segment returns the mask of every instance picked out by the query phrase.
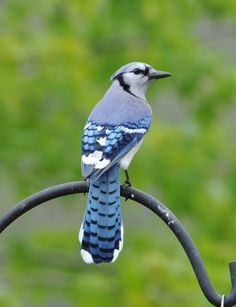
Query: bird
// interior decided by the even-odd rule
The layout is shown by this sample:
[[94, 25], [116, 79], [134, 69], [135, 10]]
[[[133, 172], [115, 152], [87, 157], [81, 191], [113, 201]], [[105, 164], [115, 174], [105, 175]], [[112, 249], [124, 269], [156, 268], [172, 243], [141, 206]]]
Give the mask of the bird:
[[120, 204], [120, 168], [124, 168], [126, 177], [125, 184], [131, 185], [129, 175], [127, 170], [132, 159], [142, 144], [144, 136], [150, 128], [152, 120], [152, 111], [145, 95], [147, 89], [151, 83], [155, 80], [171, 76], [169, 72], [154, 69], [151, 65], [141, 62], [132, 62], [123, 66], [114, 73], [111, 78], [111, 84], [104, 96], [93, 109], [89, 116], [85, 126], [82, 138], [82, 157], [81, 162], [82, 176], [89, 181], [89, 191], [86, 209], [81, 227], [79, 233], [79, 239], [81, 246], [81, 256], [86, 263], [93, 263], [97, 264], [114, 262], [117, 258], [123, 246], [123, 227]]

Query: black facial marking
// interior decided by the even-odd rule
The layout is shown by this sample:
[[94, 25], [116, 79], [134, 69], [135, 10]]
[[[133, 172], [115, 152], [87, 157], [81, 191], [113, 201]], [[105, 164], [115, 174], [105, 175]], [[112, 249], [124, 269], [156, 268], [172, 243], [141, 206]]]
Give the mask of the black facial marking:
[[117, 76], [117, 78], [119, 82], [121, 87], [123, 87], [124, 90], [130, 93], [131, 93], [130, 90], [130, 85], [126, 84], [124, 80], [122, 73], [121, 75]]
[[149, 73], [149, 67], [147, 66], [145, 66], [145, 70], [144, 74], [146, 77]]
[[135, 74], [144, 74], [144, 71], [138, 68], [134, 69], [132, 72]]
[[121, 87], [127, 92], [136, 97], [137, 96], [133, 94], [130, 90], [130, 85], [129, 85], [126, 83], [125, 82], [122, 74], [121, 74], [117, 76], [117, 80], [119, 81]]
[[135, 68], [132, 72], [135, 74], [144, 74], [142, 75], [147, 76], [149, 73], [149, 67], [147, 66], [145, 66], [145, 70], [143, 70], [139, 68]]
[[[113, 80], [118, 80], [120, 84], [121, 87], [127, 92], [135, 97], [140, 98], [133, 93], [132, 93], [130, 89], [130, 85], [125, 82], [123, 75], [125, 73], [121, 73], [117, 75], [116, 75]], [[129, 72], [132, 73], [133, 73], [137, 75], [139, 74], [142, 75], [141, 77], [150, 75], [149, 74], [149, 70], [150, 70], [149, 66], [144, 65], [145, 69], [143, 70], [139, 68], [136, 68]]]

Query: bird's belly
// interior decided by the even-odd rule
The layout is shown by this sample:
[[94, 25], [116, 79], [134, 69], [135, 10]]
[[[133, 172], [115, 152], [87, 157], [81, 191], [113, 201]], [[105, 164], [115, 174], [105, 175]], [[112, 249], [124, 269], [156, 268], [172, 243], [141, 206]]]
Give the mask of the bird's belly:
[[137, 143], [121, 160], [120, 163], [122, 168], [126, 170], [128, 169], [129, 165], [131, 162], [134, 156], [140, 147], [143, 141], [143, 139]]

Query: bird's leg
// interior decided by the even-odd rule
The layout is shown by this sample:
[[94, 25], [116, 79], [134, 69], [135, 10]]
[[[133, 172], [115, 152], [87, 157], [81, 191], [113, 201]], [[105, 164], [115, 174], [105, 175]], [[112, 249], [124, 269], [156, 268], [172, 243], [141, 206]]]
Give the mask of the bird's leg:
[[126, 184], [129, 186], [131, 186], [131, 182], [129, 177], [128, 172], [129, 171], [125, 170], [125, 174], [126, 178], [125, 183]]
[[[126, 179], [124, 185], [128, 185], [126, 186], [131, 187], [131, 182], [129, 177], [128, 172], [129, 171], [125, 170], [125, 175]], [[125, 201], [129, 200], [128, 199], [127, 195], [125, 198]]]

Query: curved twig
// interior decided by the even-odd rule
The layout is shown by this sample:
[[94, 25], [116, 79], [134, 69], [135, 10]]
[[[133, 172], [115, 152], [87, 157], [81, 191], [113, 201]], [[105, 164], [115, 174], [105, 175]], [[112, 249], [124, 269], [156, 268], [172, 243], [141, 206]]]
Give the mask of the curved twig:
[[[160, 202], [151, 196], [137, 189], [125, 185], [121, 187], [121, 195], [127, 199], [131, 199], [147, 207], [159, 216], [173, 232], [183, 247], [191, 264], [203, 293], [209, 302], [216, 306], [221, 306], [222, 295], [218, 294], [213, 287], [200, 255], [193, 241], [182, 224], [170, 210]], [[34, 194], [27, 198], [10, 209], [0, 218], [0, 232], [2, 232], [15, 220], [26, 212], [35, 207], [52, 199], [67, 195], [79, 193], [87, 193], [89, 186], [87, 182], [71, 182], [51, 187]], [[224, 306], [228, 307], [236, 305], [236, 262], [231, 262], [229, 265], [230, 269], [232, 288], [231, 293], [224, 297]]]

